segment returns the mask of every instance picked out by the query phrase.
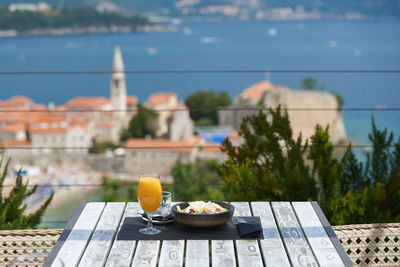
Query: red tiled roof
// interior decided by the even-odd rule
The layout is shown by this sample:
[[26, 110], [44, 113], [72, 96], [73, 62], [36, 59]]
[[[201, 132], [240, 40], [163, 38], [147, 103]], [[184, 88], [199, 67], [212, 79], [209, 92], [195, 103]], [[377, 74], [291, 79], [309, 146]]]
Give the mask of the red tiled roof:
[[126, 101], [127, 105], [129, 106], [136, 105], [138, 102], [138, 98], [135, 96], [127, 96]]
[[104, 97], [77, 97], [73, 99], [64, 104], [68, 108], [99, 108], [111, 102], [110, 101], [110, 100]]
[[3, 102], [4, 103], [8, 105], [24, 105], [33, 103], [33, 100], [24, 96], [18, 95], [17, 95]]
[[23, 140], [9, 139], [11, 140], [6, 140], [2, 142], [1, 146], [5, 148], [14, 147], [29, 147], [31, 143], [27, 140]]
[[128, 148], [147, 149], [167, 151], [172, 151], [189, 152], [194, 148], [193, 145], [191, 145], [182, 141], [173, 141], [165, 139], [147, 139], [131, 138], [126, 141], [125, 147]]
[[262, 97], [265, 91], [273, 91], [279, 89], [283, 89], [287, 90], [290, 88], [283, 86], [277, 86], [268, 81], [265, 81], [265, 80], [258, 83], [252, 85], [244, 90], [241, 94], [244, 97], [253, 99], [260, 98]]
[[15, 133], [19, 132], [20, 131], [24, 131], [26, 128], [24, 124], [22, 123], [15, 123], [11, 124], [5, 125], [2, 127], [2, 131], [6, 132]]
[[47, 123], [60, 123], [64, 121], [65, 121], [65, 117], [59, 116], [51, 116], [51, 115], [47, 113], [43, 113], [41, 114], [37, 114], [37, 116], [34, 116], [31, 121], [32, 124]]
[[168, 101], [172, 97], [176, 97], [177, 99], [177, 95], [174, 93], [165, 92], [162, 92], [153, 94], [148, 98], [147, 102], [153, 106], [156, 106], [164, 103]]
[[30, 129], [30, 133], [31, 135], [42, 134], [62, 134], [67, 133], [68, 129], [63, 127], [60, 127], [56, 128], [42, 128]]
[[211, 143], [207, 143], [203, 145], [205, 146], [201, 148], [203, 150], [201, 151], [212, 152], [221, 152], [221, 151], [220, 147], [221, 148], [220, 144]]
[[186, 145], [197, 146], [201, 145], [201, 144], [205, 143], [204, 139], [200, 136], [194, 135], [192, 136], [190, 136], [184, 139], [183, 141]]

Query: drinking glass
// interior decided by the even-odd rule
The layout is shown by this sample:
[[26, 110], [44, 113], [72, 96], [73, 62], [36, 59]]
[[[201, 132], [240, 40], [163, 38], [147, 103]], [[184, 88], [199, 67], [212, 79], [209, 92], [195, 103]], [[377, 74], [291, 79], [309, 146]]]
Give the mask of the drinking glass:
[[146, 212], [148, 220], [148, 223], [146, 228], [139, 230], [139, 232], [145, 234], [150, 235], [154, 235], [160, 233], [161, 231], [153, 227], [152, 220], [153, 213], [157, 210], [160, 204], [162, 197], [162, 191], [159, 174], [143, 174], [139, 176], [139, 181], [137, 195], [138, 200], [144, 212]]
[[157, 210], [153, 215], [154, 216], [158, 216], [162, 217], [162, 220], [164, 220], [168, 218], [170, 216], [171, 212], [171, 193], [167, 191], [162, 191], [162, 200], [160, 205]]

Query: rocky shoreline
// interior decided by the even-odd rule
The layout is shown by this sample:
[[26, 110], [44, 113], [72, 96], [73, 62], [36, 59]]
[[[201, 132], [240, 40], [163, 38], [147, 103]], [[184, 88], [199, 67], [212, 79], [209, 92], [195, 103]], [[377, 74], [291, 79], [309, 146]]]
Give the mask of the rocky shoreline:
[[151, 24], [153, 25], [135, 26], [113, 26], [109, 27], [103, 26], [76, 27], [72, 27], [52, 29], [33, 29], [24, 31], [10, 30], [0, 30], [0, 37], [30, 36], [52, 35], [53, 36], [67, 35], [88, 34], [116, 33], [142, 32], [151, 32], [178, 31], [177, 27], [173, 26], [164, 25], [158, 24]]

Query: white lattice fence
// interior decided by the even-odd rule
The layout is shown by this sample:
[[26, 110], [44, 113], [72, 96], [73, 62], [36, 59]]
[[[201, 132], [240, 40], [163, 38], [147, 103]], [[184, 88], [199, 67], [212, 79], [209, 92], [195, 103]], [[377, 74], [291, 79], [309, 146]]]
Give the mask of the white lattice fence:
[[355, 266], [400, 266], [400, 223], [391, 223], [389, 224], [374, 224], [352, 225], [334, 226], [333, 228], [348, 255]]
[[0, 266], [42, 266], [46, 258], [53, 247], [62, 231], [62, 229], [45, 229], [43, 230], [6, 230], [0, 231]]

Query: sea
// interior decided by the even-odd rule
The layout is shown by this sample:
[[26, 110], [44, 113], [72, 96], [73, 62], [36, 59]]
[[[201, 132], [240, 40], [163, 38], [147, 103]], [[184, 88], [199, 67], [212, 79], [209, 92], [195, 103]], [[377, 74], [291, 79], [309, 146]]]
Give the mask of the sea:
[[[372, 115], [380, 129], [386, 128], [398, 138], [400, 130], [400, 110], [387, 110], [393, 108], [400, 108], [400, 73], [369, 72], [365, 73], [276, 73], [269, 70], [400, 70], [400, 20], [369, 19], [365, 20], [312, 20], [290, 21], [238, 21], [182, 22], [178, 24], [176, 32], [94, 34], [57, 36], [28, 36], [0, 38], [0, 72], [31, 72], [64, 71], [84, 72], [97, 71], [111, 71], [114, 47], [121, 46], [126, 71], [178, 70], [265, 70], [265, 73], [213, 73], [191, 74], [127, 74], [127, 94], [138, 96], [140, 101], [145, 101], [150, 94], [164, 91], [177, 93], [182, 101], [189, 95], [199, 90], [227, 91], [233, 99], [245, 88], [264, 79], [295, 89], [300, 89], [302, 78], [314, 77], [325, 90], [339, 93], [345, 100], [344, 108], [379, 108], [380, 110], [342, 111], [348, 138], [357, 144], [369, 144], [368, 134], [371, 130]], [[22, 75], [6, 75], [0, 74], [0, 100], [16, 95], [24, 95], [39, 103], [60, 105], [77, 96], [109, 96], [110, 74], [84, 74], [56, 75], [52, 74]], [[357, 154], [362, 155], [362, 148], [358, 148]]]
[[[338, 92], [345, 100], [344, 108], [400, 108], [400, 73], [268, 73], [267, 70], [400, 70], [400, 20], [303, 20], [301, 21], [240, 21], [180, 22], [177, 32], [132, 33], [54, 36], [32, 36], [0, 38], [0, 72], [93, 71], [110, 71], [112, 67], [113, 52], [116, 45], [121, 47], [126, 70], [137, 71], [168, 70], [266, 70], [266, 73], [216, 73], [194, 74], [127, 74], [127, 94], [138, 96], [140, 101], [145, 101], [150, 94], [162, 91], [176, 92], [181, 100], [200, 89], [219, 91], [227, 91], [233, 98], [245, 88], [264, 79], [295, 89], [301, 88], [301, 80], [306, 77], [313, 77], [328, 91]], [[0, 99], [6, 99], [14, 95], [24, 95], [39, 103], [60, 105], [77, 96], [109, 96], [110, 74], [43, 75], [0, 75]], [[400, 111], [344, 111], [343, 114], [348, 138], [359, 144], [367, 144], [373, 115], [379, 128], [386, 127], [398, 135], [400, 128]]]

